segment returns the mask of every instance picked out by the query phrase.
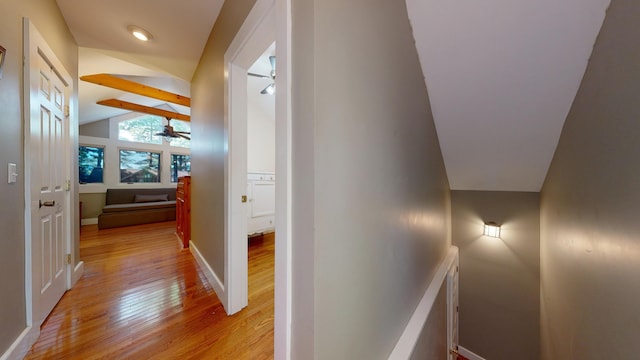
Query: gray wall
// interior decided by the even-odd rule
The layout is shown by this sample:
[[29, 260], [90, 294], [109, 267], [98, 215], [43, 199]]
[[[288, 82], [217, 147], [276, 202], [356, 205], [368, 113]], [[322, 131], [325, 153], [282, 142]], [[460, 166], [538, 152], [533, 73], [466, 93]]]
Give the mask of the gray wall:
[[192, 141], [191, 145], [192, 177], [192, 239], [206, 260], [220, 279], [224, 282], [224, 155], [224, 54], [256, 0], [235, 0], [225, 2], [212, 31], [191, 84], [192, 105], [191, 110]]
[[[24, 255], [24, 185], [22, 98], [23, 17], [29, 17], [47, 41], [72, 77], [77, 77], [77, 48], [57, 8], [55, 0], [23, 0], [21, 1], [0, 1], [0, 44], [7, 49], [2, 78], [0, 82], [0, 120], [4, 136], [0, 144], [0, 174], [2, 178], [0, 182], [0, 340], [0, 357], [25, 328]], [[9, 162], [17, 163], [19, 175], [17, 184], [6, 184], [6, 167]]]
[[640, 220], [640, 25], [640, 3], [636, 0], [612, 0], [581, 85], [567, 119], [541, 195], [541, 273], [542, 359], [636, 359], [640, 351], [638, 336], [640, 332]]
[[[539, 359], [540, 318], [539, 311], [540, 285], [540, 261], [539, 252], [540, 238], [539, 193], [521, 192], [452, 191], [452, 243], [460, 248], [460, 286], [459, 291], [460, 345], [485, 358], [493, 360], [508, 359]], [[501, 239], [482, 236], [485, 221], [494, 221], [501, 225]]]
[[[293, 251], [294, 331], [294, 358], [308, 359], [312, 353], [316, 359], [387, 359], [450, 245], [449, 232], [449, 189], [423, 76], [416, 51], [404, 1], [365, 0], [295, 0], [293, 4], [293, 115], [294, 247]], [[425, 347], [441, 353], [443, 347], [433, 337]]]
[[106, 119], [98, 121], [89, 123], [79, 126], [79, 136], [90, 136], [95, 137], [104, 138], [108, 139], [110, 135], [109, 132], [110, 123], [110, 119]]

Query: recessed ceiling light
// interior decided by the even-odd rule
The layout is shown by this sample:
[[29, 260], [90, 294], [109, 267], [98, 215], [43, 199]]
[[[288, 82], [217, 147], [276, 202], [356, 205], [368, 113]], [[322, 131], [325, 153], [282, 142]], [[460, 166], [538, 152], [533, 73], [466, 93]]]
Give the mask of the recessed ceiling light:
[[129, 25], [127, 28], [128, 30], [133, 36], [142, 41], [148, 41], [152, 39], [153, 37], [149, 32], [137, 26], [133, 25]]

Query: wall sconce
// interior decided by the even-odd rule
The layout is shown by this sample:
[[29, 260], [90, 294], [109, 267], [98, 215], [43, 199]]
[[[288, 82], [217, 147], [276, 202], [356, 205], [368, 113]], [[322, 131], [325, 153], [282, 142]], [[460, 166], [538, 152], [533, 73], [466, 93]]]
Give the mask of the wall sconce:
[[486, 222], [484, 225], [484, 235], [492, 237], [499, 238], [500, 236], [500, 227], [501, 226], [496, 223], [491, 221], [492, 222]]

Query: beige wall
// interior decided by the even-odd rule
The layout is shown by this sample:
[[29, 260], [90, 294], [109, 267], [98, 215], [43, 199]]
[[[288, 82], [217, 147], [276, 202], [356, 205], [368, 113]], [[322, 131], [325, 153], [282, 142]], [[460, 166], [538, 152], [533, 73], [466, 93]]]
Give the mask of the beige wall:
[[[508, 359], [539, 359], [539, 327], [540, 267], [539, 248], [540, 242], [539, 193], [526, 192], [452, 191], [452, 243], [459, 247], [460, 255], [459, 289], [460, 345], [484, 358], [493, 360]], [[493, 221], [502, 225], [500, 239], [482, 236], [485, 221]]]
[[224, 54], [256, 0], [235, 0], [225, 2], [210, 36], [193, 79], [191, 89], [192, 105], [191, 109], [192, 141], [191, 148], [192, 176], [192, 239], [217, 276], [223, 281], [224, 277], [224, 161], [225, 151], [223, 142], [224, 122]]
[[640, 119], [640, 28], [640, 3], [636, 0], [612, 0], [581, 85], [565, 124], [556, 153], [543, 188], [541, 198], [541, 273], [542, 359], [636, 359], [640, 351], [640, 308], [638, 304], [640, 297]]
[[[0, 186], [0, 245], [2, 249], [0, 253], [0, 353], [1, 356], [25, 328], [24, 255], [24, 185], [22, 98], [23, 16], [29, 17], [47, 41], [72, 77], [77, 78], [77, 48], [58, 10], [54, 0], [24, 0], [20, 1], [0, 1], [0, 12], [2, 19], [0, 23], [0, 44], [7, 49], [2, 79], [0, 79], [0, 117], [4, 136], [0, 144], [0, 168], [4, 169]], [[6, 167], [9, 162], [17, 163], [19, 176], [17, 184], [6, 184]]]
[[[293, 315], [294, 359], [308, 359], [312, 353], [315, 359], [387, 359], [449, 246], [449, 188], [425, 86], [413, 39], [404, 1], [295, 0], [293, 4], [293, 157], [294, 268], [293, 272], [294, 310]], [[425, 347], [441, 353], [443, 349], [435, 338], [428, 338]]]
[[106, 199], [106, 193], [79, 193], [79, 199], [82, 203], [82, 211], [81, 218], [84, 219], [98, 218], [98, 216], [102, 213], [102, 209], [105, 205]]

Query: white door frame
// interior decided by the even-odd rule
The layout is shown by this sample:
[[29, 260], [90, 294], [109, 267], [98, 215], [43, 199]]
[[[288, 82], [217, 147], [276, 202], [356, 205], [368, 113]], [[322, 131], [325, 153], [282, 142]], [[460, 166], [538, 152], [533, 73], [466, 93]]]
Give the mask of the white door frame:
[[[71, 77], [59, 60], [49, 47], [44, 39], [27, 17], [23, 19], [24, 44], [24, 102], [23, 106], [24, 144], [24, 159], [25, 229], [25, 286], [26, 308], [26, 320], [29, 331], [28, 342], [35, 341], [39, 335], [40, 319], [39, 289], [35, 275], [40, 271], [39, 262], [32, 259], [33, 241], [31, 228], [32, 212], [37, 210], [39, 206], [38, 199], [32, 199], [31, 188], [32, 177], [31, 172], [32, 161], [31, 116], [38, 116], [38, 109], [31, 109], [35, 105], [31, 100], [37, 97], [39, 76], [31, 76], [38, 71], [34, 59], [40, 52], [47, 58], [68, 84], [69, 100], [73, 102], [73, 82]], [[67, 165], [65, 170], [66, 178], [70, 180], [70, 190], [65, 192], [67, 217], [64, 230], [66, 253], [71, 254], [71, 264], [66, 265], [65, 274], [66, 290], [70, 289], [82, 273], [82, 262], [75, 269], [72, 265], [74, 261], [74, 229], [78, 224], [74, 215], [75, 196], [72, 170], [74, 162], [72, 157], [75, 152], [71, 151], [74, 141], [72, 137], [72, 127], [78, 125], [73, 110], [73, 106], [69, 106], [69, 115], [67, 125], [67, 142], [64, 146], [67, 150]]]
[[225, 92], [225, 138], [227, 149], [225, 160], [225, 265], [223, 302], [228, 314], [233, 314], [246, 306], [248, 297], [246, 204], [241, 202], [242, 195], [246, 195], [247, 171], [247, 70], [271, 43], [276, 42], [277, 73], [276, 82], [276, 225], [274, 350], [276, 359], [289, 359], [291, 340], [291, 157], [291, 112], [290, 89], [291, 72], [290, 65], [291, 31], [290, 0], [257, 0], [254, 6], [226, 52], [224, 61], [226, 77]]

